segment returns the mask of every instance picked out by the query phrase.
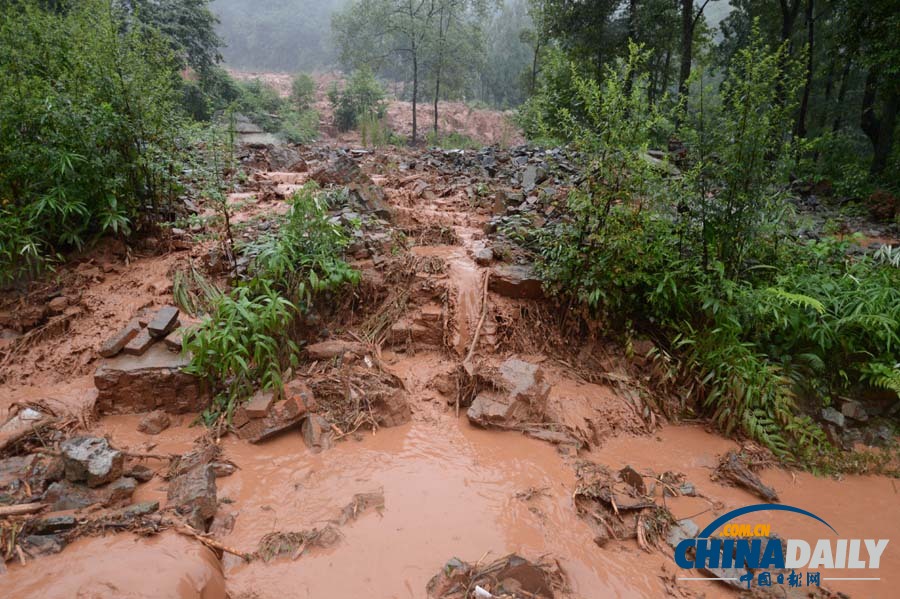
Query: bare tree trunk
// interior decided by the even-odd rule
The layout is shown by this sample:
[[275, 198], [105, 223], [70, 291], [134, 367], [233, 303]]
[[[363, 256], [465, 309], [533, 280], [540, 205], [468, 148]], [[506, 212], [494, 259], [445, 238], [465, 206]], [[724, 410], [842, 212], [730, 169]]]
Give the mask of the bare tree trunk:
[[412, 49], [413, 78], [412, 101], [412, 134], [411, 141], [412, 145], [417, 145], [417, 114], [418, 92], [418, 58], [415, 44], [413, 44]]
[[842, 117], [842, 109], [846, 96], [850, 74], [852, 67], [852, 59], [847, 55], [841, 76], [836, 107], [835, 116], [832, 127], [832, 132], [837, 133], [843, 127]]
[[687, 86], [691, 71], [692, 61], [693, 39], [693, 0], [681, 0], [681, 22], [682, 26], [681, 57], [678, 94], [680, 98], [686, 98], [688, 91]]
[[873, 157], [870, 171], [872, 175], [879, 175], [885, 168], [892, 149], [893, 141], [893, 136], [898, 110], [898, 94], [896, 89], [890, 89], [883, 103], [881, 116], [877, 116], [875, 107], [881, 77], [876, 67], [871, 67], [867, 73], [862, 101], [861, 128], [873, 145]]
[[814, 60], [814, 20], [813, 16], [814, 8], [814, 0], [807, 0], [805, 16], [807, 23], [807, 31], [808, 35], [807, 44], [807, 50], [808, 54], [807, 63], [807, 71], [803, 94], [798, 114], [796, 129], [796, 134], [798, 138], [805, 138], [807, 134], [806, 122], [813, 78]]

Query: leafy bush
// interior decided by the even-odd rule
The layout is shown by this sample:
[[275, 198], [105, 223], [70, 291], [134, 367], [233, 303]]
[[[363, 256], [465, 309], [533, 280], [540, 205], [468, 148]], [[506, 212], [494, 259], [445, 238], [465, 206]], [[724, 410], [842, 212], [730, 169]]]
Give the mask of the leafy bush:
[[278, 132], [282, 126], [282, 113], [287, 110], [287, 103], [275, 90], [258, 79], [239, 83], [240, 95], [234, 105], [235, 110], [245, 115], [254, 123], [258, 125], [267, 132], [274, 133]]
[[308, 74], [303, 73], [296, 75], [292, 82], [291, 95], [291, 100], [297, 110], [301, 112], [309, 109], [315, 101], [315, 96], [317, 87], [314, 79]]
[[735, 56], [721, 104], [681, 118], [685, 123], [680, 132], [688, 147], [687, 165], [678, 179], [644, 159], [649, 140], [664, 138], [671, 121], [647, 104], [641, 52], [632, 47], [630, 59], [607, 71], [602, 85], [573, 71], [567, 84], [578, 95], [575, 104], [586, 107], [581, 118], [559, 109], [549, 133], [571, 140], [590, 157], [584, 184], [568, 196], [568, 218], [538, 234], [539, 266], [551, 292], [574, 296], [611, 323], [633, 323], [665, 340], [691, 382], [701, 406], [723, 430], [750, 435], [782, 456], [795, 455], [814, 462], [830, 445], [822, 430], [799, 411], [798, 405], [828, 404], [837, 395], [865, 385], [897, 390], [900, 336], [900, 271], [886, 252], [878, 258], [847, 259], [847, 245], [838, 241], [804, 244], [789, 236], [791, 215], [778, 184], [793, 155], [780, 136], [790, 116], [792, 85], [782, 78], [786, 61], [779, 50], [771, 51], [756, 40]]
[[101, 0], [69, 3], [64, 11], [49, 12], [37, 0], [0, 4], [0, 172], [0, 283], [37, 269], [58, 250], [80, 246], [102, 232], [129, 233], [141, 211], [149, 218], [172, 193], [177, 152], [176, 136], [181, 119], [177, 107], [173, 60], [165, 38], [133, 21], [125, 28], [122, 16]]
[[367, 68], [361, 68], [353, 73], [342, 91], [335, 84], [329, 92], [329, 100], [334, 108], [334, 116], [335, 124], [340, 131], [349, 131], [355, 129], [362, 118], [381, 120], [386, 113], [385, 92], [375, 78], [371, 70]]
[[284, 117], [281, 133], [288, 142], [298, 144], [306, 144], [315, 140], [318, 136], [319, 114], [314, 110], [305, 110], [301, 112], [292, 111], [287, 113]]
[[295, 363], [298, 349], [292, 335], [297, 315], [307, 312], [317, 297], [336, 291], [345, 284], [357, 284], [360, 275], [340, 257], [349, 239], [341, 227], [331, 222], [325, 202], [314, 183], [305, 186], [290, 201], [290, 209], [278, 225], [278, 233], [265, 236], [242, 248], [246, 255], [253, 256], [249, 273], [252, 277], [222, 297], [213, 292], [207, 300], [213, 304], [212, 312], [185, 340], [185, 350], [192, 355], [189, 371], [215, 383], [218, 396], [205, 418], [211, 421], [223, 414], [230, 416], [235, 406], [259, 387], [281, 393], [282, 371]]

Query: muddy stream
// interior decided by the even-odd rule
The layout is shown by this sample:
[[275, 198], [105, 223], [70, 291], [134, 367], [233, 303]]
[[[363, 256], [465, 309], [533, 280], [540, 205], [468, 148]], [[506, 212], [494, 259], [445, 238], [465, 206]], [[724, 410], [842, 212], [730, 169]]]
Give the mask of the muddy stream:
[[[676, 568], [668, 545], [646, 552], [633, 540], [613, 541], [600, 548], [594, 541], [594, 530], [575, 512], [575, 460], [586, 459], [616, 470], [627, 465], [645, 473], [680, 472], [696, 487], [698, 497], [668, 497], [666, 505], [677, 519], [691, 518], [701, 527], [728, 510], [760, 501], [748, 492], [709, 480], [719, 456], [740, 446], [700, 427], [666, 424], [650, 432], [642, 431], [630, 408], [610, 387], [587, 384], [558, 364], [548, 365], [549, 399], [575, 426], [594, 417], [597, 429], [608, 433], [599, 445], [577, 454], [517, 432], [479, 429], [435, 391], [430, 381], [460, 362], [472, 344], [482, 311], [483, 268], [470, 257], [485, 218], [469, 215], [462, 197], [436, 198], [425, 205], [410, 207], [387, 194], [406, 223], [441, 223], [454, 229], [458, 244], [414, 245], [412, 255], [441, 258], [447, 267], [443, 277], [455, 309], [447, 353], [438, 348], [410, 351], [385, 349], [382, 359], [388, 369], [405, 383], [412, 416], [408, 423], [372, 432], [362, 430], [321, 453], [310, 452], [296, 429], [257, 445], [228, 436], [220, 440], [223, 453], [237, 468], [232, 475], [216, 480], [219, 508], [213, 527], [217, 543], [250, 554], [266, 533], [320, 528], [335, 520], [357, 493], [383, 493], [384, 506], [369, 509], [339, 527], [339, 540], [328, 547], [312, 547], [295, 560], [285, 557], [248, 563], [226, 552], [221, 561], [206, 547], [172, 531], [144, 539], [129, 533], [77, 539], [62, 552], [22, 565], [12, 563], [0, 580], [0, 597], [12, 599], [90, 597], [239, 599], [312, 598], [423, 598], [429, 581], [454, 556], [472, 563], [488, 561], [514, 552], [532, 560], [545, 555], [557, 560], [565, 573], [571, 597], [732, 597], [736, 593], [713, 582], [677, 582], [676, 577], [693, 575]], [[879, 582], [832, 581], [828, 587], [855, 597], [893, 597], [900, 579], [900, 490], [895, 480], [872, 476], [846, 476], [839, 480], [769, 468], [761, 473], [762, 481], [778, 490], [783, 504], [799, 506], [822, 517], [846, 537], [892, 539], [882, 559]], [[173, 426], [153, 437], [136, 431], [141, 415], [104, 416], [93, 425], [92, 433], [109, 436], [112, 446], [165, 453], [186, 453], [201, 432], [189, 414], [174, 417]], [[48, 396], [77, 407], [90, 402], [92, 377], [74, 375], [64, 382], [37, 377], [29, 384], [6, 387], [0, 417], [12, 402]], [[780, 536], [816, 539], [823, 535], [813, 520], [772, 513], [763, 517]], [[166, 501], [166, 483], [159, 476], [139, 486], [132, 501]], [[271, 173], [271, 180], [292, 186], [303, 182], [303, 175]], [[127, 297], [127, 285], [108, 280], [85, 295], [113, 289]], [[493, 330], [482, 330], [478, 353], [493, 352]], [[137, 290], [124, 313], [153, 300]], [[147, 262], [138, 260], [126, 276], [138, 279]], [[66, 358], [48, 349], [42, 355], [54, 365]], [[159, 257], [146, 266], [159, 278]], [[87, 347], [76, 338], [60, 349]], [[98, 308], [89, 318], [103, 319], [106, 313]], [[853, 572], [832, 572], [834, 577], [853, 576]], [[528, 356], [538, 364], [547, 357]], [[149, 463], [161, 473], [165, 465]]]

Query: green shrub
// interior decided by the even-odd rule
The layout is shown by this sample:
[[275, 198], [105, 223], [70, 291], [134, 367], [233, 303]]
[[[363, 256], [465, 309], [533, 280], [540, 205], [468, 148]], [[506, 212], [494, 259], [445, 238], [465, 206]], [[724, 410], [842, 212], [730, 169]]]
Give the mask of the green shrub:
[[289, 143], [306, 144], [315, 140], [318, 136], [319, 114], [314, 110], [308, 110], [300, 112], [292, 111], [287, 113], [284, 117], [281, 134]]
[[330, 220], [324, 198], [313, 183], [305, 186], [291, 199], [289, 212], [277, 223], [277, 232], [261, 238], [243, 248], [245, 255], [254, 256], [249, 270], [250, 278], [223, 296], [213, 289], [203, 301], [189, 300], [191, 305], [212, 305], [212, 312], [185, 340], [185, 351], [192, 356], [189, 371], [211, 382], [217, 393], [213, 406], [204, 415], [209, 422], [224, 414], [230, 417], [237, 404], [259, 387], [281, 393], [282, 371], [296, 363], [298, 348], [293, 336], [297, 314], [306, 313], [317, 298], [335, 292], [345, 284], [357, 284], [360, 275], [341, 258], [349, 239], [341, 227]]
[[292, 82], [291, 93], [291, 100], [296, 110], [302, 112], [310, 109], [315, 101], [316, 90], [317, 88], [315, 80], [308, 74], [303, 73], [296, 75]]
[[134, 22], [125, 27], [118, 14], [101, 0], [75, 1], [59, 12], [45, 11], [37, 0], [0, 4], [0, 230], [0, 283], [33, 271], [61, 250], [80, 246], [104, 232], [124, 234], [134, 228], [138, 217], [157, 218], [158, 210], [174, 192], [180, 122], [174, 63], [166, 39]]
[[737, 55], [725, 83], [724, 102], [683, 118], [682, 137], [688, 145], [688, 161], [681, 177], [672, 177], [643, 158], [650, 139], [659, 139], [671, 121], [647, 104], [640, 52], [633, 47], [630, 60], [608, 71], [602, 85], [573, 71], [569, 84], [586, 110], [578, 119], [562, 109], [549, 133], [569, 139], [589, 157], [584, 183], [568, 195], [568, 218], [538, 233], [539, 266], [549, 292], [575, 297], [610, 323], [631, 323], [658, 336], [677, 357], [701, 407], [724, 431], [747, 434], [783, 456], [797, 456], [813, 464], [829, 453], [830, 444], [821, 429], [797, 406], [822, 406], [864, 385], [897, 391], [900, 380], [900, 271], [888, 251], [874, 258], [847, 259], [847, 242], [800, 243], [791, 236], [791, 212], [779, 185], [792, 150], [775, 132], [785, 131], [791, 115], [791, 82], [782, 78], [786, 61], [779, 50], [771, 51], [756, 40]]
[[334, 109], [334, 116], [335, 124], [340, 131], [349, 131], [357, 128], [361, 118], [381, 120], [386, 114], [385, 92], [375, 78], [371, 70], [367, 68], [361, 68], [354, 72], [346, 84], [345, 88], [341, 91], [335, 84], [329, 92], [329, 99]]
[[239, 83], [240, 94], [234, 105], [235, 110], [244, 115], [267, 132], [274, 133], [278, 132], [282, 126], [282, 113], [287, 110], [287, 101], [280, 97], [276, 90], [257, 79]]

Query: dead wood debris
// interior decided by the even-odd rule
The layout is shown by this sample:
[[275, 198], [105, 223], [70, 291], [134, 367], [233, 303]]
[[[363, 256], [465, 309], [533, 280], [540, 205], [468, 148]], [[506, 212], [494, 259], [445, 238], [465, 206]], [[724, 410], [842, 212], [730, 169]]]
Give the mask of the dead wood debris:
[[574, 500], [577, 512], [592, 524], [595, 532], [595, 542], [602, 547], [610, 540], [636, 539], [641, 548], [648, 551], [664, 537], [675, 519], [666, 507], [658, 505], [654, 497], [655, 489], [647, 488], [642, 475], [632, 468], [627, 466], [618, 472], [612, 472], [604, 466], [581, 460], [576, 466], [578, 484], [574, 493]]
[[536, 598], [551, 599], [566, 591], [568, 587], [564, 571], [556, 560], [545, 556], [535, 561], [530, 561], [513, 553], [483, 565], [484, 556], [472, 565], [456, 558], [449, 560], [440, 573], [431, 579], [427, 586], [428, 598], [433, 599], [469, 599], [476, 596], [476, 586], [499, 599], [532, 599]]
[[765, 485], [754, 471], [772, 464], [772, 459], [766, 452], [754, 446], [747, 446], [739, 452], [732, 450], [721, 457], [718, 466], [711, 476], [713, 481], [723, 481], [729, 484], [744, 488], [768, 502], [778, 502], [779, 498], [775, 490]]

